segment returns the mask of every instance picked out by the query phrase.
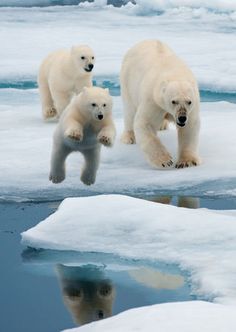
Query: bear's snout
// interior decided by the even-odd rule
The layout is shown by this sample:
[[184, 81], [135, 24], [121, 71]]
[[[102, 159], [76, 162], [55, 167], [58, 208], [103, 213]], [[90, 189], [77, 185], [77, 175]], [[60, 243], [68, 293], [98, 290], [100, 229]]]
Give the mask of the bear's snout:
[[103, 118], [103, 114], [98, 114], [97, 118], [100, 120], [104, 119]]
[[184, 115], [182, 115], [178, 117], [177, 120], [177, 125], [181, 127], [185, 126], [187, 119], [188, 118]]
[[93, 64], [88, 64], [88, 65], [85, 69], [85, 71], [90, 72], [91, 72], [94, 66]]

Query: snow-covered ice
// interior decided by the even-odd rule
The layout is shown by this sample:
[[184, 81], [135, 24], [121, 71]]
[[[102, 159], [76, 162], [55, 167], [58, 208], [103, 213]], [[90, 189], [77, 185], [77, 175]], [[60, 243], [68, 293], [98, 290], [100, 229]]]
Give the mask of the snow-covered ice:
[[[100, 195], [91, 197], [77, 198], [69, 198], [63, 201], [57, 211], [32, 229], [22, 233], [22, 244], [36, 248], [63, 250], [72, 250], [86, 252], [95, 252], [115, 254], [123, 257], [156, 261], [161, 261], [178, 264], [181, 268], [190, 272], [193, 294], [203, 298], [212, 299], [216, 302], [236, 304], [236, 284], [235, 280], [236, 268], [234, 263], [236, 258], [236, 229], [235, 214], [217, 213], [208, 209], [193, 210], [160, 204], [120, 195]], [[95, 214], [94, 211], [100, 212]]]
[[[57, 48], [66, 47], [79, 43], [88, 43], [96, 51], [97, 59], [94, 73], [97, 82], [107, 81], [111, 84], [119, 85], [118, 77], [122, 58], [127, 49], [136, 42], [148, 38], [158, 38], [168, 43], [192, 68], [198, 79], [202, 90], [236, 93], [235, 41], [236, 11], [234, 2], [219, 0], [213, 4], [202, 1], [187, 1], [183, 0], [161, 1], [138, 0], [136, 6], [130, 2], [118, 9], [110, 5], [106, 5], [107, 1], [84, 2], [73, 6], [59, 6], [67, 1], [35, 0], [29, 1], [27, 5], [56, 5], [58, 6], [23, 8], [26, 2], [11, 0], [7, 4], [20, 7], [0, 7], [1, 28], [0, 33], [1, 51], [0, 56], [0, 87], [17, 86], [36, 86], [36, 76], [40, 62], [47, 53]], [[56, 123], [43, 123], [41, 119], [40, 108], [37, 90], [4, 89], [0, 89], [1, 104], [0, 109], [1, 118], [0, 125], [1, 155], [0, 172], [0, 195], [2, 199], [32, 199], [37, 200], [60, 199], [67, 196], [103, 193], [134, 193], [141, 196], [143, 192], [153, 194], [163, 191], [175, 192], [179, 190], [186, 195], [231, 195], [236, 193], [236, 163], [232, 158], [235, 154], [235, 132], [234, 128], [235, 118], [235, 105], [223, 102], [210, 104], [202, 102], [202, 126], [200, 151], [203, 158], [203, 166], [186, 170], [154, 170], [146, 163], [137, 147], [124, 146], [118, 142], [122, 128], [122, 107], [120, 98], [115, 98], [114, 111], [118, 133], [117, 145], [111, 150], [103, 149], [101, 166], [99, 170], [96, 185], [89, 188], [82, 185], [79, 180], [79, 171], [81, 160], [78, 154], [69, 157], [67, 179], [62, 185], [56, 186], [49, 183], [48, 179], [51, 138]], [[175, 129], [161, 134], [161, 138], [176, 157], [176, 138]], [[0, 5], [4, 6], [7, 1], [1, 0]]]
[[[135, 145], [130, 146], [124, 145], [119, 141], [123, 127], [121, 97], [114, 97], [114, 115], [118, 133], [116, 143], [113, 149], [102, 148], [101, 163], [97, 176], [97, 180], [95, 185], [87, 187], [80, 182], [80, 170], [82, 163], [82, 157], [79, 153], [69, 156], [67, 163], [67, 178], [62, 184], [56, 185], [49, 182], [48, 177], [52, 139], [52, 135], [56, 125], [54, 122], [45, 123], [42, 119], [37, 90], [27, 90], [1, 89], [0, 96], [2, 101], [0, 107], [1, 118], [0, 127], [0, 153], [2, 162], [0, 164], [0, 186], [1, 198], [10, 200], [15, 199], [52, 200], [78, 195], [86, 195], [100, 193], [132, 193], [138, 195], [145, 193], [154, 194], [163, 191], [174, 192], [179, 191], [186, 195], [198, 195], [208, 193], [210, 195], [223, 194], [227, 184], [227, 195], [234, 194], [236, 186], [236, 161], [234, 157], [236, 153], [236, 145], [232, 143], [236, 140], [235, 124], [236, 120], [236, 106], [227, 102], [207, 103], [201, 103], [202, 115], [202, 120], [200, 152], [203, 162], [201, 166], [181, 170], [171, 169], [158, 170], [151, 167], [145, 160], [139, 148]], [[176, 159], [177, 147], [177, 141], [176, 130], [173, 128], [165, 132], [161, 132], [160, 136], [163, 142]]]
[[1, 51], [0, 58], [1, 67], [0, 76], [1, 81], [35, 79], [40, 62], [49, 52], [55, 49], [82, 43], [89, 44], [94, 50], [97, 57], [97, 61], [94, 72], [96, 76], [115, 76], [117, 81], [122, 58], [127, 50], [135, 43], [143, 39], [157, 38], [169, 44], [190, 66], [197, 77], [201, 88], [207, 90], [236, 92], [235, 42], [236, 12], [234, 1], [218, 1], [207, 5], [202, 1], [156, 1], [138, 0], [136, 6], [130, 3], [120, 8], [116, 8], [112, 6], [106, 6], [106, 1], [99, 0], [92, 3], [83, 3], [77, 6], [56, 6], [41, 8], [37, 7], [29, 8], [12, 8], [6, 7], [0, 8], [0, 19], [1, 23], [0, 36]]
[[132, 309], [110, 318], [94, 323], [77, 328], [64, 331], [65, 332], [102, 332], [106, 331], [119, 332], [157, 332], [201, 332], [234, 332], [236, 325], [235, 307], [227, 307], [222, 305], [209, 303], [200, 301], [193, 301], [191, 302], [186, 302], [162, 304]]

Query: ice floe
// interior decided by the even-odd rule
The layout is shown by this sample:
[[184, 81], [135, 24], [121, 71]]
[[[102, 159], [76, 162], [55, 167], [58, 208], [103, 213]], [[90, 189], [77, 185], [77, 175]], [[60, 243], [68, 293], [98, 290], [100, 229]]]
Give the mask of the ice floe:
[[234, 332], [236, 326], [235, 307], [231, 307], [199, 301], [191, 301], [193, 302], [170, 303], [132, 309], [115, 316], [99, 322], [91, 323], [82, 327], [63, 331], [66, 332], [102, 332], [106, 331], [119, 332], [157, 332], [155, 331], [162, 332], [197, 332], [201, 331], [208, 332]]
[[114, 254], [123, 257], [139, 259], [147, 259], [151, 261], [161, 261], [178, 264], [180, 268], [189, 272], [192, 285], [192, 292], [200, 298], [207, 298], [216, 302], [236, 304], [236, 284], [235, 280], [236, 268], [234, 263], [236, 258], [236, 224], [235, 214], [224, 212], [218, 213], [206, 209], [192, 210], [150, 202], [121, 195], [101, 195], [92, 197], [76, 198], [69, 198], [63, 201], [56, 212], [36, 226], [22, 234], [22, 243], [30, 247], [61, 250], [70, 250], [88, 252], [96, 252]]

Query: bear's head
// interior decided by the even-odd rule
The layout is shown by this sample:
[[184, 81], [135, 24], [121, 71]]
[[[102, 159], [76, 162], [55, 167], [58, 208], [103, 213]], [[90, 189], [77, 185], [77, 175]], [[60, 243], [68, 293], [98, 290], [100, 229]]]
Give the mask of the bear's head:
[[80, 45], [78, 46], [73, 46], [71, 49], [71, 53], [72, 61], [74, 64], [77, 71], [80, 75], [85, 75], [83, 74], [89, 73], [93, 70], [95, 61], [95, 56], [93, 50], [89, 47], [85, 45]]
[[194, 108], [198, 107], [199, 99], [199, 95], [198, 90], [194, 82], [188, 81], [183, 81], [173, 81], [163, 82], [160, 89], [162, 97], [162, 106], [165, 111], [171, 114], [175, 121], [178, 127], [184, 127], [188, 120], [189, 115], [193, 110]]
[[112, 111], [112, 98], [109, 93], [109, 90], [98, 87], [84, 87], [82, 91], [79, 95], [79, 102], [80, 110], [87, 115], [86, 116], [96, 121], [101, 121], [106, 119], [108, 115], [110, 115]]
[[82, 325], [94, 321], [109, 317], [112, 315], [112, 308], [115, 297], [115, 289], [110, 280], [105, 278], [100, 272], [97, 267], [90, 267], [66, 266], [58, 263], [57, 268], [57, 273], [60, 282], [64, 303], [71, 313], [75, 322]]

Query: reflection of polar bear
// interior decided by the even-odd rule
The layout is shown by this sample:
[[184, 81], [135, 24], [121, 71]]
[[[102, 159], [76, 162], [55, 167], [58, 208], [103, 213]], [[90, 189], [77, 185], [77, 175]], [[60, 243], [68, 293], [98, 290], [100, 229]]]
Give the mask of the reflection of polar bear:
[[115, 296], [115, 290], [110, 280], [106, 279], [102, 271], [97, 267], [91, 265], [87, 267], [65, 266], [61, 264], [57, 264], [57, 272], [61, 286], [64, 302], [67, 307], [73, 316], [75, 323], [80, 324], [85, 324], [94, 321], [109, 317], [112, 315], [112, 307]]
[[72, 151], [80, 151], [83, 155], [85, 159], [85, 163], [80, 180], [85, 184], [90, 185], [95, 182], [97, 169], [99, 164], [101, 144], [106, 146], [110, 146], [113, 144], [115, 137], [115, 129], [112, 118], [112, 99], [109, 94], [108, 89], [104, 89], [96, 87], [84, 87], [82, 91], [79, 95], [74, 97], [63, 113], [60, 119], [54, 135], [53, 148], [51, 162], [51, 169], [49, 179], [54, 183], [61, 183], [65, 178], [65, 159]]
[[176, 123], [178, 131], [179, 152], [176, 167], [181, 168], [199, 164], [200, 162], [198, 155], [198, 141], [200, 121], [199, 118], [199, 94], [196, 81], [191, 71], [173, 52], [168, 46], [156, 40], [148, 40], [140, 43], [129, 50], [124, 59], [121, 71], [121, 89], [124, 105], [125, 129], [122, 137], [122, 141], [127, 144], [135, 143], [135, 139], [149, 162], [153, 165], [159, 167], [167, 167], [173, 164], [172, 158], [157, 136], [156, 131], [163, 128], [163, 122], [167, 117]]
[[78, 94], [84, 86], [88, 87], [92, 86], [92, 77], [91, 72], [94, 66], [94, 53], [88, 46], [83, 45], [71, 47], [71, 50], [59, 50], [49, 54], [40, 66], [38, 77], [38, 82], [43, 114], [44, 118], [48, 118], [56, 116], [60, 116], [62, 112], [69, 103], [74, 93]]

